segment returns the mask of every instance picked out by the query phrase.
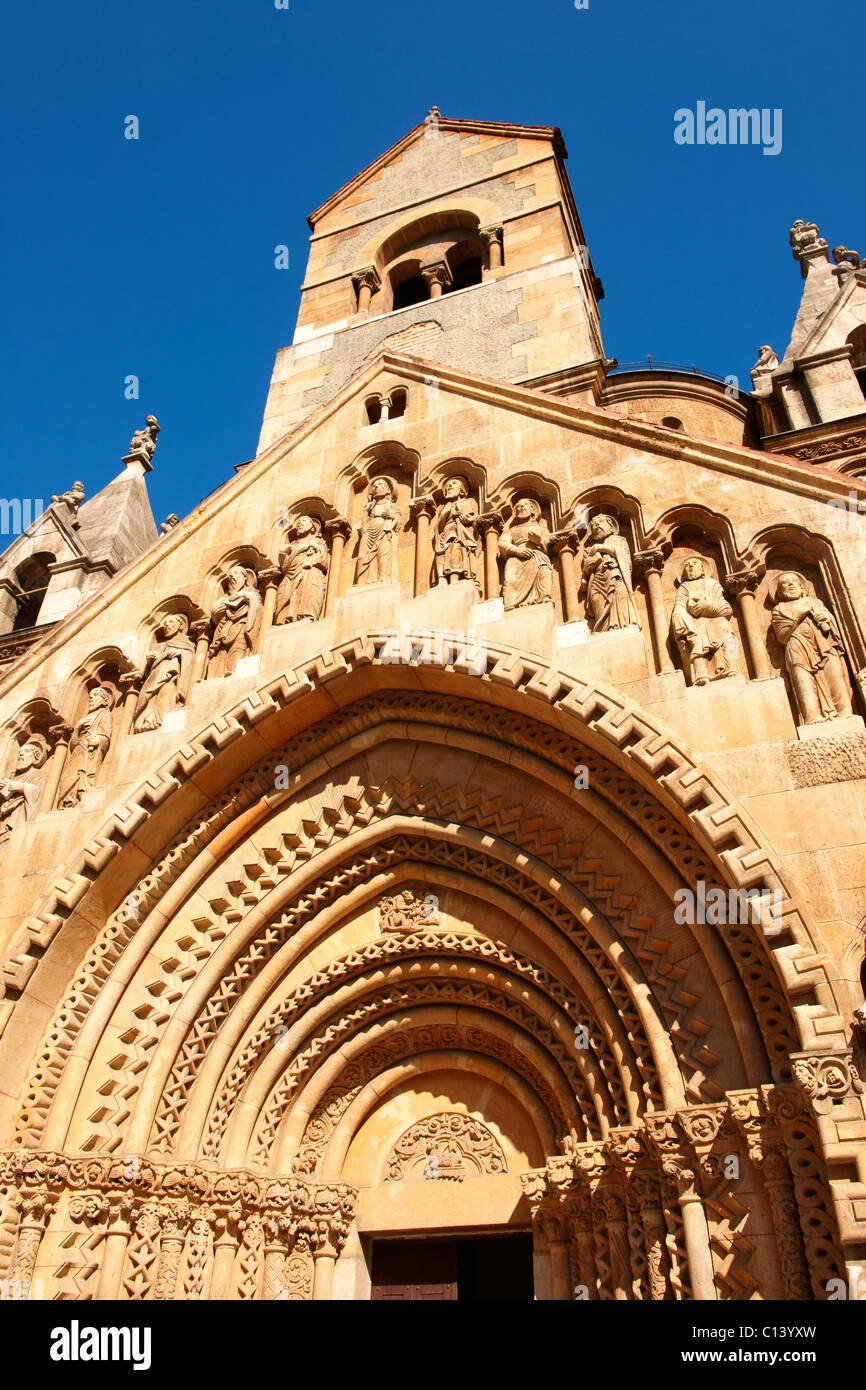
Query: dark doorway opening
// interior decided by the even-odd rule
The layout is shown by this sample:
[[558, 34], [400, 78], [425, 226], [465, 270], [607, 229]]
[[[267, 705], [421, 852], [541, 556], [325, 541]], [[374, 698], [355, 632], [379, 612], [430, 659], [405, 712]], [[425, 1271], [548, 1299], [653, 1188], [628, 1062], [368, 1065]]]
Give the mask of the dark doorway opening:
[[532, 1237], [529, 1233], [467, 1238], [375, 1241], [372, 1256], [372, 1299], [394, 1301], [531, 1301], [533, 1297], [533, 1268]]

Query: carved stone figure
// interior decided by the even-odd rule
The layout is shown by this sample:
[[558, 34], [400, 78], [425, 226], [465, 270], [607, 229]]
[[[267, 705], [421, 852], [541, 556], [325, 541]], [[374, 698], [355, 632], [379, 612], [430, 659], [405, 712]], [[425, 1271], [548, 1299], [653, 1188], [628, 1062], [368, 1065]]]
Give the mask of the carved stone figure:
[[772, 348], [768, 345], [759, 346], [757, 362], [749, 373], [754, 384], [757, 377], [771, 374], [779, 365], [779, 360]]
[[422, 926], [436, 925], [438, 921], [438, 901], [435, 894], [425, 893], [411, 887], [407, 887], [395, 893], [381, 897], [379, 904], [379, 924], [382, 932], [413, 931]]
[[166, 534], [179, 524], [179, 516], [176, 514], [169, 514], [161, 524], [160, 529], [160, 535]]
[[551, 538], [549, 529], [543, 520], [539, 503], [533, 498], [521, 498], [515, 505], [512, 523], [502, 534], [499, 544], [499, 552], [506, 560], [502, 588], [505, 610], [534, 605], [552, 601], [552, 566], [548, 553]]
[[85, 490], [82, 481], [75, 481], [71, 489], [62, 494], [51, 496], [51, 503], [64, 503], [71, 507], [75, 515], [77, 515], [78, 510], [85, 497]]
[[718, 581], [708, 575], [706, 565], [702, 557], [695, 555], [687, 558], [684, 563], [670, 626], [680, 651], [686, 676], [691, 685], [700, 686], [713, 680], [737, 674], [733, 659], [735, 640], [730, 621], [732, 610]]
[[128, 457], [142, 458], [149, 463], [153, 456], [160, 429], [156, 417], [147, 414], [144, 429], [135, 431], [129, 446]]
[[148, 653], [142, 673], [142, 684], [133, 716], [133, 728], [136, 733], [158, 729], [162, 723], [163, 715], [184, 704], [189, 690], [195, 647], [189, 635], [189, 621], [185, 614], [177, 613], [166, 616], [161, 629], [162, 639]]
[[804, 254], [821, 248], [826, 248], [826, 240], [819, 236], [817, 224], [807, 223], [801, 219], [796, 219], [789, 233], [789, 242], [793, 250], [794, 259], [802, 260]]
[[355, 580], [356, 584], [389, 583], [396, 579], [396, 536], [400, 522], [399, 512], [396, 506], [396, 488], [388, 477], [378, 477], [371, 483], [360, 529], [359, 544]]
[[26, 823], [36, 811], [43, 788], [44, 776], [43, 769], [48, 757], [48, 744], [40, 734], [31, 734], [18, 750], [14, 771], [11, 776], [0, 780], [0, 846], [4, 843], [13, 830]]
[[239, 659], [253, 654], [261, 620], [262, 603], [258, 590], [255, 571], [236, 564], [222, 580], [224, 592], [217, 600], [211, 612], [213, 635], [209, 649], [210, 659], [207, 675], [215, 677], [232, 675]]
[[113, 692], [108, 686], [97, 686], [89, 692], [87, 711], [75, 726], [70, 744], [70, 752], [64, 785], [58, 804], [60, 810], [74, 807], [87, 792], [95, 786], [96, 776], [109, 749], [112, 733], [112, 714]]
[[777, 579], [771, 623], [774, 634], [785, 649], [785, 661], [801, 723], [807, 725], [850, 716], [852, 712], [850, 689], [844, 660], [842, 639], [834, 616], [816, 596], [807, 594], [803, 579], [796, 573], [786, 572]]
[[464, 478], [458, 476], [447, 479], [444, 488], [444, 500], [434, 527], [434, 554], [437, 582], [450, 583], [460, 579], [469, 579], [481, 590], [476, 572], [476, 558], [479, 550], [478, 533], [478, 512], [476, 502], [469, 496], [469, 486]]
[[616, 630], [639, 624], [633, 596], [631, 555], [626, 539], [620, 535], [615, 517], [602, 514], [592, 518], [583, 555], [582, 568], [583, 581], [586, 587], [586, 615], [593, 632]]
[[316, 621], [322, 616], [325, 600], [329, 561], [328, 550], [321, 533], [321, 523], [315, 518], [299, 516], [290, 535], [290, 544], [280, 552], [279, 562], [283, 577], [277, 590], [275, 620], [277, 624], [304, 621]]

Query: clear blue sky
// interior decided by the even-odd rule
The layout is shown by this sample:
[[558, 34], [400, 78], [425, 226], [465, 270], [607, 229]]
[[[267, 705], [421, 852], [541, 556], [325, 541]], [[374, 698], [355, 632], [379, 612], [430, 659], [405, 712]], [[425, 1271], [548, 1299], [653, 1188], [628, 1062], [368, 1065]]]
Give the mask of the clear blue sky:
[[[784, 349], [802, 287], [786, 238], [795, 217], [816, 221], [831, 247], [841, 242], [866, 253], [866, 184], [863, 177], [864, 82], [854, 13], [842, 25], [804, 0], [697, 4], [692, 0], [593, 0], [581, 11], [569, 0], [477, 0], [471, 7], [299, 0], [278, 11], [271, 0], [87, 0], [82, 6], [48, 1], [8, 8], [4, 35], [2, 259], [6, 316], [2, 369], [4, 496], [47, 496], [82, 478], [90, 496], [116, 473], [132, 432], [152, 411], [163, 426], [150, 485], [155, 514], [185, 513], [254, 454], [274, 353], [291, 340], [306, 255], [306, 214], [438, 104], [444, 115], [561, 126], [569, 153], [568, 169], [597, 272], [603, 280], [602, 326], [607, 353], [625, 362], [651, 354], [747, 379], [761, 342]], [[674, 111], [702, 100], [709, 106], [783, 109], [783, 147], [775, 158], [754, 147], [681, 147], [673, 142]], [[274, 269], [275, 244], [290, 246], [290, 270]], [[124, 400], [124, 377], [140, 377], [141, 400]], [[122, 138], [127, 114], [140, 117], [140, 140]]]

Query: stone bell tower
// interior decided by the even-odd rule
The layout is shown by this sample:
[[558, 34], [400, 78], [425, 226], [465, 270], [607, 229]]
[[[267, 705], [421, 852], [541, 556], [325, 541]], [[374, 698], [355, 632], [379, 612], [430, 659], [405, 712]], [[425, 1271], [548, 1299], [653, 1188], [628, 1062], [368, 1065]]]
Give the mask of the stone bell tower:
[[597, 304], [604, 292], [593, 270], [564, 166], [566, 150], [558, 128], [444, 118], [434, 106], [427, 118], [309, 215], [311, 243], [294, 340], [277, 354], [259, 445], [260, 453], [336, 392], [365, 359], [382, 349], [460, 367], [491, 378], [579, 396], [584, 385], [588, 396], [604, 376]]

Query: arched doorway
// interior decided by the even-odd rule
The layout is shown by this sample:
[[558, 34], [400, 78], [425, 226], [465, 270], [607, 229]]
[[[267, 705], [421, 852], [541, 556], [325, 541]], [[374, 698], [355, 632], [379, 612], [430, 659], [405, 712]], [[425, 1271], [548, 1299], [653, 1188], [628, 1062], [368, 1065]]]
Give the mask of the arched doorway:
[[[621, 699], [504, 651], [491, 651], [485, 676], [378, 664], [379, 638], [357, 639], [273, 683], [191, 739], [126, 802], [39, 912], [39, 953], [20, 958], [57, 1009], [29, 1075], [21, 1074], [44, 1026], [33, 1012], [11, 1017], [1, 1057], [4, 1092], [26, 1097], [11, 1122], [1, 1246], [21, 1279], [38, 1267], [59, 1297], [368, 1298], [375, 1292], [377, 1251], [404, 1241], [442, 1239], [483, 1275], [485, 1241], [531, 1239], [534, 1296], [626, 1299], [812, 1297], [843, 1264], [816, 1118], [798, 1074], [827, 1060], [803, 1029], [819, 1020], [832, 1038], [832, 984], [817, 967], [792, 1008], [774, 952], [788, 963], [815, 951], [809, 928], [753, 824], [683, 747]], [[785, 912], [772, 940], [754, 923], [677, 922], [674, 894], [698, 882], [727, 889], [759, 885], [782, 892]], [[420, 1266], [410, 1288], [434, 1286]]]

